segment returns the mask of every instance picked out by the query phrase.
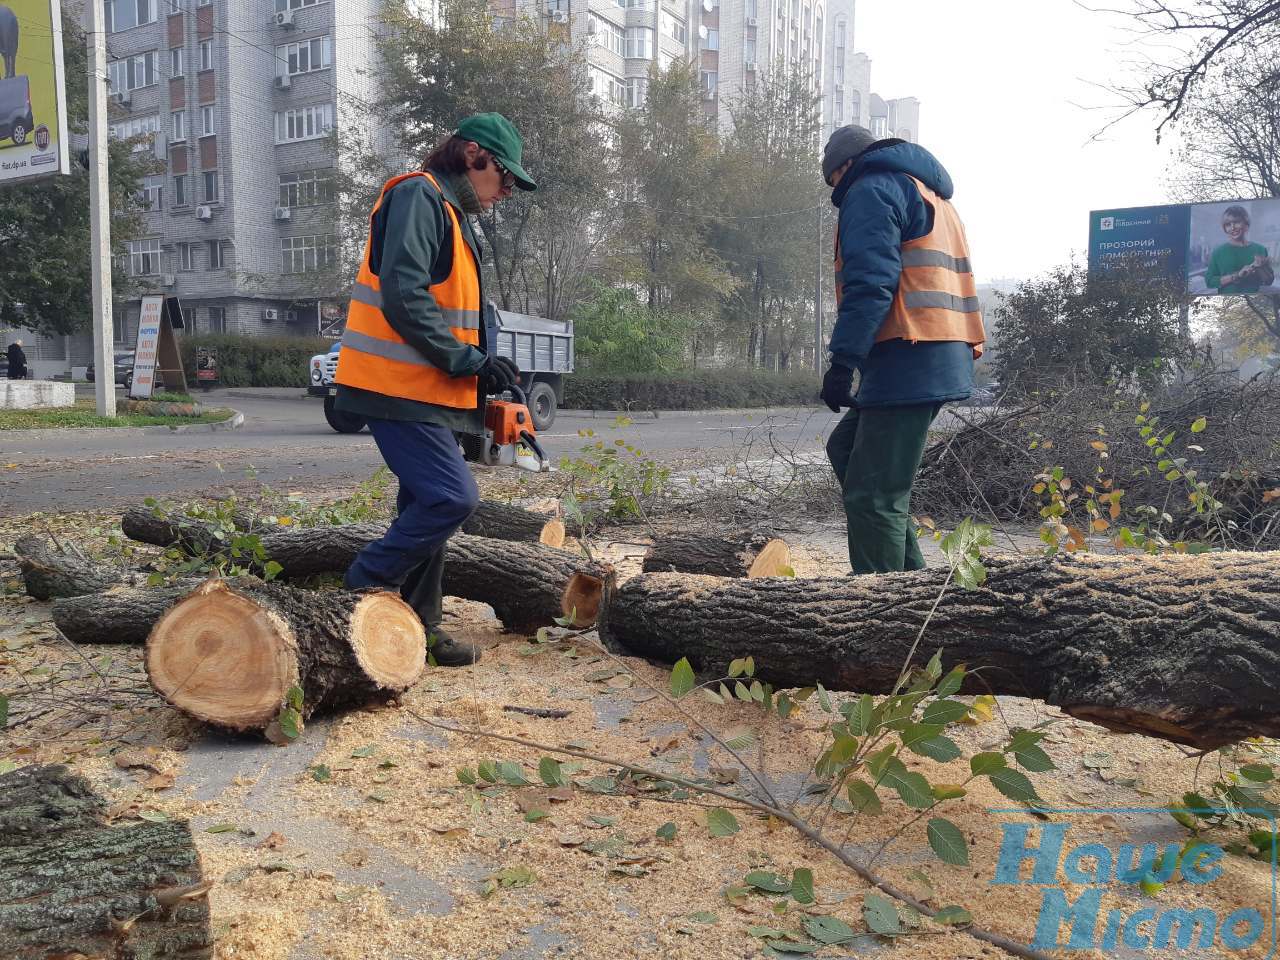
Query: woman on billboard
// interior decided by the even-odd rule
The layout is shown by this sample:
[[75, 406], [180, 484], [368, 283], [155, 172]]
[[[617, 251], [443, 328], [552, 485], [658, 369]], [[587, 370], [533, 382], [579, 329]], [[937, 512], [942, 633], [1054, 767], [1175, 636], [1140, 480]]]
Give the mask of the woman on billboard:
[[1223, 212], [1222, 228], [1229, 240], [1212, 251], [1205, 277], [1205, 285], [1224, 295], [1245, 295], [1258, 293], [1261, 287], [1273, 285], [1275, 276], [1266, 247], [1248, 240], [1247, 235], [1251, 222], [1248, 210], [1241, 205], [1232, 205]]

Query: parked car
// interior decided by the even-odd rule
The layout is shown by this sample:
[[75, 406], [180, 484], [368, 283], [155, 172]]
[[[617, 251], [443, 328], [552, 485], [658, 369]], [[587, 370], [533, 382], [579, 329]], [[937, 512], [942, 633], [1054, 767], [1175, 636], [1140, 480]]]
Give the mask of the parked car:
[[26, 142], [34, 127], [28, 79], [26, 74], [0, 79], [0, 138], [10, 138], [15, 145], [21, 145]]
[[[132, 383], [135, 354], [133, 350], [115, 350], [114, 355], [114, 383], [123, 386], [128, 390], [132, 388]], [[91, 362], [87, 368], [86, 375], [89, 382], [95, 382], [95, 366]], [[158, 391], [163, 389], [163, 383], [158, 373], [154, 389]]]

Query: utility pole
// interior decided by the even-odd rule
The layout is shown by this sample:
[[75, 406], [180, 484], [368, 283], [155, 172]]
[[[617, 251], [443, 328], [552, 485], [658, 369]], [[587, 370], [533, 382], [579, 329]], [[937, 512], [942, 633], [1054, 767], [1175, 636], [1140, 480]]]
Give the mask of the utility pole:
[[112, 307], [111, 256], [107, 137], [107, 68], [103, 0], [87, 0], [87, 32], [89, 116], [88, 144], [90, 188], [92, 290], [94, 335], [95, 391], [97, 414], [113, 418], [116, 414], [114, 343]]
[[814, 354], [814, 370], [820, 378], [823, 373], [822, 355], [823, 351], [823, 311], [822, 288], [823, 238], [822, 223], [822, 207], [820, 203], [816, 209], [816, 250], [815, 273], [815, 331]]

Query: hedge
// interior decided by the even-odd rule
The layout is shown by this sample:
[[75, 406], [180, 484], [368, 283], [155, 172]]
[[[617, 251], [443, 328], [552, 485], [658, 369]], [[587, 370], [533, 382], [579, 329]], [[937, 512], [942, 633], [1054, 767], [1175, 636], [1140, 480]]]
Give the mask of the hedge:
[[195, 350], [200, 347], [216, 349], [218, 372], [217, 387], [305, 387], [308, 383], [310, 358], [316, 354], [327, 352], [332, 341], [328, 338], [283, 336], [262, 337], [225, 334], [202, 334], [183, 337], [180, 341], [184, 370], [190, 387], [198, 386], [195, 368]]
[[716, 369], [631, 375], [574, 373], [565, 377], [563, 406], [570, 409], [635, 410], [698, 410], [702, 409], [816, 405], [819, 401], [817, 377], [812, 373], [777, 373], [746, 369]]

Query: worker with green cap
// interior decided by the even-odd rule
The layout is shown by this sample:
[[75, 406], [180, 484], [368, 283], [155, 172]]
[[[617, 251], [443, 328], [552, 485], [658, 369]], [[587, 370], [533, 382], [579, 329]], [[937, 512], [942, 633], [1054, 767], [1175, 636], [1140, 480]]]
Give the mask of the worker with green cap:
[[519, 188], [533, 191], [537, 185], [522, 167], [522, 139], [512, 123], [497, 112], [468, 116], [452, 135], [427, 155], [420, 170], [388, 180], [373, 208], [364, 256], [353, 288], [336, 375], [336, 409], [365, 419], [387, 465], [399, 480], [398, 514], [385, 535], [362, 549], [344, 576], [349, 589], [398, 589], [428, 629], [431, 656], [439, 665], [459, 666], [478, 660], [479, 651], [440, 630], [445, 543], [477, 507], [479, 492], [455, 440], [455, 431], [476, 434], [483, 432], [485, 398], [511, 388], [519, 378], [517, 366], [485, 341], [479, 245], [468, 217], [485, 212]]

